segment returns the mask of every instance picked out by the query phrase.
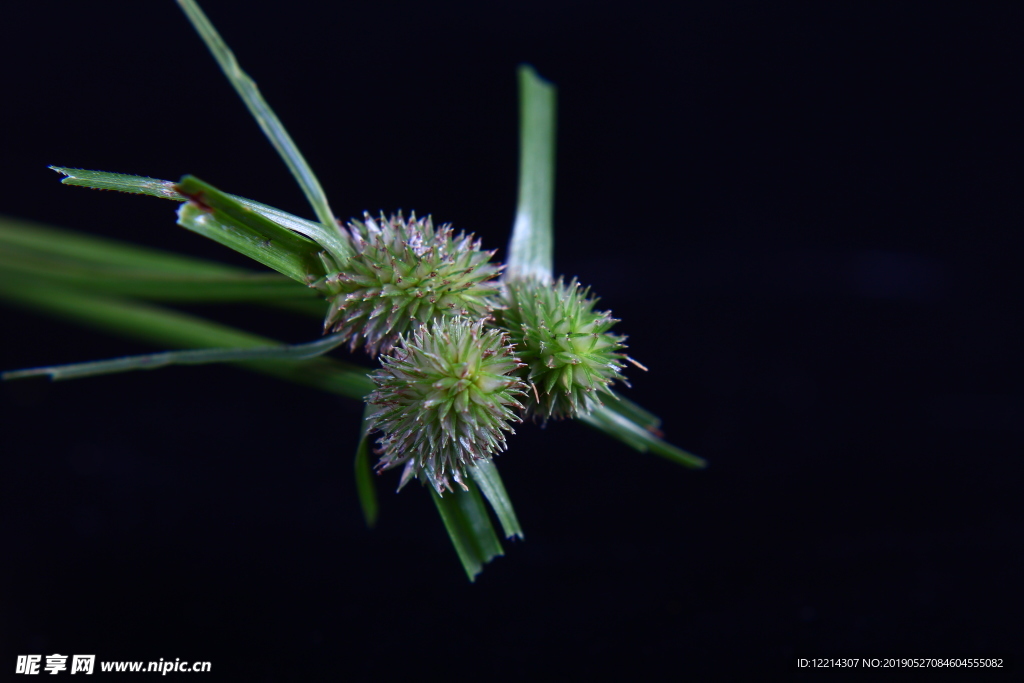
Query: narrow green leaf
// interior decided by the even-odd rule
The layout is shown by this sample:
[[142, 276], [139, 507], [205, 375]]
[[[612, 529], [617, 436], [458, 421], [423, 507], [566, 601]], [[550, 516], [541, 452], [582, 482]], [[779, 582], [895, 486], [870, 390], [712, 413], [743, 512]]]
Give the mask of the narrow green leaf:
[[[43, 282], [11, 277], [0, 272], [0, 296], [11, 303], [122, 336], [172, 348], [237, 348], [280, 345], [279, 341], [246, 332], [194, 316], [139, 302], [85, 293]], [[241, 367], [361, 401], [375, 388], [366, 370], [334, 359], [321, 357], [305, 361], [255, 360], [239, 362]]]
[[[255, 83], [240, 67], [233, 53], [194, 0], [178, 0], [179, 4], [216, 60], [218, 64], [257, 122], [264, 134], [272, 144], [302, 189], [321, 223], [330, 230], [337, 231], [337, 222], [330, 208], [325, 194], [317, 178], [279, 119], [259, 92]], [[335, 255], [341, 260], [345, 260], [352, 254], [344, 241], [338, 241], [344, 250]]]
[[236, 274], [250, 272], [232, 266], [140, 246], [133, 244], [4, 216], [0, 216], [0, 248], [15, 248], [33, 252], [40, 256], [62, 258], [85, 265], [116, 266], [165, 273], [212, 275]]
[[176, 185], [177, 190], [195, 204], [212, 212], [219, 221], [237, 225], [262, 235], [267, 239], [278, 241], [283, 249], [301, 254], [320, 252], [322, 248], [312, 240], [284, 228], [277, 222], [268, 218], [236, 198], [193, 176], [187, 174]]
[[139, 176], [82, 169], [76, 169], [54, 166], [48, 166], [53, 170], [66, 176], [61, 180], [62, 184], [105, 190], [113, 190], [127, 193], [142, 194], [177, 201], [185, 201], [185, 197], [178, 193], [171, 181]]
[[174, 365], [195, 365], [262, 360], [307, 360], [321, 355], [341, 345], [346, 339], [343, 333], [323, 337], [313, 342], [291, 345], [271, 345], [256, 347], [199, 349], [180, 351], [171, 351], [123, 357], [112, 359], [12, 371], [0, 373], [0, 379], [9, 380], [40, 376], [46, 376], [55, 381], [82, 378], [128, 371], [157, 369]]
[[335, 228], [328, 229], [318, 223], [301, 218], [276, 208], [248, 199], [234, 195], [227, 195], [243, 205], [275, 223], [315, 242], [324, 249], [333, 254], [346, 254], [350, 252], [351, 247], [345, 235]]
[[634, 402], [628, 399], [617, 392], [611, 391], [614, 399], [606, 402], [607, 407], [620, 415], [653, 433], [657, 436], [660, 436], [661, 419], [656, 416]]
[[357, 492], [363, 514], [368, 527], [373, 528], [378, 518], [379, 509], [372, 467], [370, 463], [369, 452], [370, 436], [368, 419], [372, 411], [370, 404], [365, 405], [354, 467]]
[[274, 273], [257, 273], [232, 266], [30, 222], [0, 215], [0, 271], [43, 280], [52, 284], [71, 286], [78, 290], [163, 301], [199, 301], [209, 303], [248, 302], [323, 318], [325, 305], [314, 290]]
[[[51, 166], [50, 168], [67, 175], [61, 182], [65, 184], [104, 190], [115, 190], [129, 193], [144, 194], [179, 201], [185, 201], [189, 198], [178, 191], [178, 185], [170, 181], [123, 174]], [[344, 254], [349, 252], [350, 247], [346, 237], [336, 227], [326, 228], [321, 224], [304, 219], [271, 206], [242, 197], [223, 193], [228, 197], [244, 207], [287, 229], [311, 239], [329, 252], [336, 254]]]
[[503, 551], [477, 487], [470, 480], [467, 484], [469, 490], [452, 492], [442, 498], [432, 487], [428, 486], [431, 494], [470, 581], [475, 581], [476, 576], [482, 571], [483, 565], [495, 557], [503, 555]]
[[[242, 206], [223, 193], [214, 198], [211, 193], [204, 193], [199, 203], [191, 201], [181, 206], [178, 211], [178, 224], [228, 247], [265, 265], [305, 285], [324, 275], [323, 267], [317, 255], [321, 249], [318, 245], [279, 226]], [[233, 205], [232, 210], [226, 212], [222, 207]], [[220, 205], [215, 208], [209, 201]]]
[[556, 91], [554, 86], [540, 78], [532, 68], [524, 65], [519, 68], [520, 124], [520, 171], [517, 209], [509, 249], [507, 267], [504, 277], [510, 279], [536, 278], [548, 283], [553, 280], [553, 220], [555, 165]]
[[512, 538], [518, 536], [521, 540], [524, 535], [514, 511], [512, 504], [493, 459], [483, 459], [475, 462], [473, 466], [469, 468], [469, 472], [475, 481], [495, 512], [502, 526], [506, 538]]
[[704, 468], [707, 464], [705, 460], [664, 441], [647, 429], [604, 405], [579, 418], [589, 425], [623, 442], [636, 450], [643, 452], [649, 451], [674, 462], [692, 468]]
[[249, 230], [244, 227], [220, 221], [210, 212], [193, 203], [186, 203], [178, 211], [178, 224], [188, 229], [234, 250], [299, 282], [306, 282], [310, 261], [288, 251], [272, 249], [273, 243], [257, 232]]
[[[0, 242], [0, 269], [10, 273], [49, 279], [54, 283], [116, 295], [140, 297], [151, 300], [172, 301], [265, 302], [273, 300], [318, 299], [318, 292], [274, 273], [193, 274], [117, 266], [84, 265], [67, 258], [49, 258], [33, 251], [13, 248]], [[316, 307], [322, 315], [322, 305]]]

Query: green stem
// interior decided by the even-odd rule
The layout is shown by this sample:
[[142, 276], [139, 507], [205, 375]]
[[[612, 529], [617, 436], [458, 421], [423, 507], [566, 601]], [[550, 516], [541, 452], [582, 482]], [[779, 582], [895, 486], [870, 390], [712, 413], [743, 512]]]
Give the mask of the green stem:
[[519, 68], [520, 116], [520, 167], [517, 209], [509, 249], [509, 257], [504, 278], [511, 279], [537, 278], [544, 282], [553, 281], [553, 219], [555, 167], [556, 89], [552, 84], [540, 78], [532, 68], [524, 65]]
[[[329, 229], [340, 232], [321, 184], [281, 122], [260, 93], [255, 83], [240, 67], [235, 56], [205, 14], [194, 0], [177, 0], [179, 4], [218, 63], [220, 67], [260, 127], [300, 186], [322, 224]], [[352, 254], [347, 251], [337, 254], [342, 261]]]

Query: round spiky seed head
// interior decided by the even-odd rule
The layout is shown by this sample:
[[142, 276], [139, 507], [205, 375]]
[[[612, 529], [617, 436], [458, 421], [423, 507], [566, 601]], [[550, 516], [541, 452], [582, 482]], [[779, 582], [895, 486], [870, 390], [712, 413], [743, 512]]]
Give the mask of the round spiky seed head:
[[439, 317], [458, 315], [480, 320], [489, 315], [498, 287], [494, 280], [502, 268], [490, 262], [494, 252], [481, 250], [479, 240], [464, 233], [454, 234], [449, 224], [434, 228], [430, 217], [417, 220], [414, 213], [407, 221], [400, 213], [387, 218], [374, 219], [365, 213], [363, 221], [351, 220], [347, 227], [355, 254], [343, 265], [326, 253], [320, 255], [329, 274], [312, 285], [328, 298], [330, 307], [324, 323], [325, 331], [346, 333], [352, 350], [363, 344], [371, 355], [389, 352], [398, 336]]
[[399, 339], [391, 355], [382, 356], [383, 367], [370, 375], [378, 387], [366, 400], [378, 408], [369, 418], [371, 428], [383, 432], [379, 442], [381, 458], [377, 466], [379, 471], [405, 464], [398, 489], [415, 476], [427, 479], [440, 494], [445, 489], [452, 490], [449, 477], [465, 489], [466, 468], [506, 448], [504, 431], [514, 433], [509, 423], [522, 421], [517, 414], [523, 407], [516, 397], [525, 393], [526, 386], [513, 374], [521, 365], [502, 330], [485, 328], [483, 320], [473, 322], [457, 317], [438, 319]]
[[542, 283], [536, 280], [504, 282], [504, 308], [495, 314], [500, 325], [507, 330], [519, 357], [527, 367], [519, 373], [532, 386], [526, 398], [527, 414], [544, 419], [570, 417], [586, 414], [601, 403], [602, 394], [608, 396], [613, 381], [626, 381], [621, 372], [626, 355], [622, 353], [624, 337], [607, 332], [617, 321], [607, 312], [593, 311], [598, 299], [589, 297], [589, 289], [582, 288], [575, 278], [567, 284], [560, 278], [556, 283]]

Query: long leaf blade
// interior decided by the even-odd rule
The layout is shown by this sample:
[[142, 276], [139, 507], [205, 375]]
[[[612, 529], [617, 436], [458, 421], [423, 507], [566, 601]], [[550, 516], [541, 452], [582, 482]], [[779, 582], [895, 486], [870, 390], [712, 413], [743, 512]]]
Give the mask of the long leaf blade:
[[477, 487], [473, 482], [467, 482], [468, 491], [452, 492], [442, 498], [432, 487], [428, 487], [458, 555], [470, 581], [475, 581], [476, 576], [482, 571], [484, 565], [496, 556], [503, 555], [503, 551]]
[[5, 216], [0, 216], [0, 248], [21, 250], [41, 257], [62, 259], [83, 265], [132, 268], [163, 273], [213, 275], [237, 274], [249, 272], [232, 266], [137, 245]]
[[492, 459], [483, 459], [475, 462], [473, 466], [469, 468], [469, 472], [490, 504], [501, 524], [506, 538], [524, 538], [524, 534], [514, 511], [512, 504], [496, 466]]
[[[128, 193], [149, 195], [181, 202], [189, 198], [179, 191], [178, 184], [171, 181], [110, 172], [50, 166], [48, 167], [65, 175], [61, 182], [70, 185], [102, 190], [113, 190]], [[244, 207], [293, 232], [311, 239], [325, 249], [336, 254], [347, 253], [350, 248], [347, 238], [336, 228], [326, 228], [321, 224], [304, 219], [274, 207], [239, 196], [223, 193], [228, 197]]]
[[363, 420], [360, 431], [360, 438], [357, 448], [354, 466], [357, 492], [363, 514], [368, 527], [373, 528], [377, 522], [379, 510], [375, 484], [369, 454], [370, 445], [369, 417], [373, 411], [370, 404], [366, 404], [364, 409]]
[[[42, 282], [27, 281], [23, 278], [11, 278], [0, 273], [0, 298], [27, 308], [108, 332], [164, 347], [189, 348], [219, 347], [224, 348], [238, 348], [281, 345], [279, 341], [246, 332], [191, 315], [140, 302], [86, 293]], [[330, 358], [321, 357], [305, 361], [254, 360], [238, 363], [244, 368], [361, 401], [372, 391], [374, 386], [364, 369]]]
[[281, 243], [285, 249], [301, 254], [318, 252], [322, 249], [314, 241], [285, 228], [276, 221], [270, 219], [233, 196], [191, 175], [186, 175], [175, 186], [179, 192], [201, 208], [210, 210], [221, 222], [230, 222]]
[[314, 290], [274, 273], [258, 273], [212, 261], [147, 248], [136, 245], [16, 219], [0, 215], [0, 272], [41, 280], [53, 284], [110, 295], [144, 298], [148, 300], [215, 303], [246, 302], [288, 310], [323, 318], [324, 305]]
[[545, 282], [553, 281], [553, 219], [555, 167], [556, 91], [554, 86], [540, 78], [532, 68], [524, 65], [518, 69], [520, 102], [520, 167], [517, 209], [509, 249], [507, 268], [504, 277], [510, 279], [535, 278]]
[[641, 406], [623, 396], [617, 392], [610, 391], [616, 400], [609, 401], [605, 404], [608, 408], [656, 435], [660, 436], [661, 419]]
[[308, 284], [325, 274], [322, 263], [317, 255], [322, 249], [316, 243], [287, 229], [240, 202], [232, 196], [192, 176], [186, 176], [175, 187], [191, 200], [178, 209], [179, 224], [237, 251], [302, 283]]
[[[0, 244], [0, 269], [12, 274], [48, 279], [53, 282], [72, 287], [115, 295], [138, 297], [150, 300], [177, 301], [258, 302], [290, 300], [315, 300], [318, 296], [316, 291], [273, 273], [193, 274], [79, 263], [65, 258], [51, 258], [37, 253]], [[322, 313], [323, 307], [315, 306]]]
[[[223, 72], [238, 94], [301, 188], [321, 223], [329, 229], [336, 230], [337, 223], [320, 183], [296, 145], [276, 115], [261, 95], [255, 83], [240, 67], [235, 56], [194, 0], [177, 0], [180, 6], [214, 57]], [[336, 255], [346, 259], [351, 253], [346, 251]]]
[[298, 282], [308, 282], [307, 277], [310, 260], [304, 259], [292, 252], [268, 248], [273, 246], [272, 242], [259, 233], [234, 224], [229, 220], [225, 222], [217, 219], [212, 213], [192, 203], [183, 204], [178, 213], [178, 225], [204, 236], [281, 273]]
[[255, 347], [196, 349], [181, 351], [171, 351], [123, 357], [112, 359], [10, 371], [0, 373], [0, 379], [5, 380], [19, 379], [37, 376], [46, 376], [55, 381], [82, 378], [128, 371], [157, 369], [175, 365], [195, 365], [262, 360], [307, 360], [321, 355], [341, 345], [346, 339], [341, 333], [327, 336], [309, 343], [291, 345], [271, 345]]
[[623, 442], [636, 450], [643, 452], [650, 452], [687, 467], [700, 469], [707, 466], [707, 461], [664, 441], [651, 431], [604, 405], [579, 418], [589, 425]]

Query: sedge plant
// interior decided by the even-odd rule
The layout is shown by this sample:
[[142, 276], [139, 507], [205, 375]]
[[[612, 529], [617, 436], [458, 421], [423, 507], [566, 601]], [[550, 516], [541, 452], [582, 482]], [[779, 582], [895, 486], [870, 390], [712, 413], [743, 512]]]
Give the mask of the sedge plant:
[[[689, 467], [703, 467], [704, 461], [660, 439], [659, 419], [617, 393], [629, 366], [644, 368], [625, 354], [624, 338], [613, 332], [616, 321], [576, 279], [556, 278], [552, 265], [556, 90], [525, 65], [519, 69], [520, 159], [518, 203], [506, 263], [498, 263], [476, 237], [425, 217], [369, 214], [343, 223], [334, 216], [319, 181], [274, 113], [194, 0], [177, 1], [305, 194], [317, 219], [306, 219], [224, 191], [190, 175], [174, 181], [53, 166], [65, 184], [143, 194], [177, 202], [178, 224], [255, 260], [278, 274], [254, 273], [201, 260], [114, 243], [102, 239], [11, 222], [0, 224], [0, 296], [10, 302], [178, 350], [100, 361], [4, 372], [4, 380], [40, 376], [59, 380], [171, 365], [227, 362], [366, 403], [355, 461], [356, 488], [367, 523], [373, 526], [379, 509], [371, 473], [398, 469], [398, 490], [417, 479], [429, 490], [469, 579], [502, 550], [485, 499], [507, 539], [524, 535], [494, 461], [523, 420], [579, 419], [639, 451], [648, 451]], [[195, 299], [290, 307], [323, 316], [324, 337], [307, 343], [288, 345], [162, 307], [158, 303]], [[356, 363], [324, 355], [345, 345]], [[367, 358], [376, 371], [357, 363]]]

